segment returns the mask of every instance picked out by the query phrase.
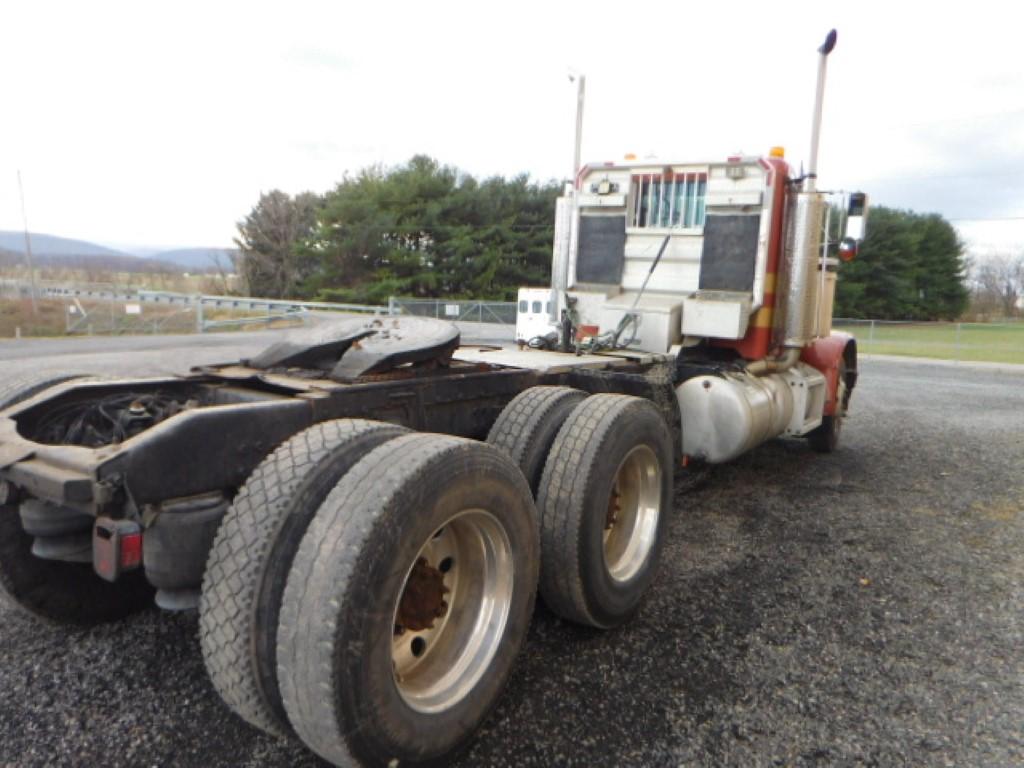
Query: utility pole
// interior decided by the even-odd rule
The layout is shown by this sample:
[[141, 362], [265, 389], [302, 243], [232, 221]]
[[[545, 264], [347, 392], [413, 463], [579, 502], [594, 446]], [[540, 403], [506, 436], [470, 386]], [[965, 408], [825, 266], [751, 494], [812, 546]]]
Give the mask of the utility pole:
[[30, 274], [30, 295], [32, 311], [33, 315], [38, 315], [36, 278], [31, 247], [31, 240], [28, 225], [23, 188], [20, 170], [17, 170], [17, 176], [23, 220], [26, 258]]
[[580, 168], [581, 162], [581, 152], [585, 87], [585, 75], [578, 73], [569, 74], [570, 82], [575, 81], [577, 86], [576, 128], [575, 132], [574, 155], [572, 174], [571, 178], [574, 183]]

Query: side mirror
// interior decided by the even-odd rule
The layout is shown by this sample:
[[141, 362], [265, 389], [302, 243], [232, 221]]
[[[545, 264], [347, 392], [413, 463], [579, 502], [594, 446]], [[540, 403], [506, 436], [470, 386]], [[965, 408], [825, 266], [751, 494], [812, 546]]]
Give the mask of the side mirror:
[[840, 241], [839, 248], [839, 254], [840, 259], [846, 262], [852, 261], [857, 255], [859, 248], [858, 241], [851, 237], [845, 237]]
[[868, 212], [868, 199], [866, 194], [861, 192], [855, 192], [850, 194], [847, 210], [847, 217], [844, 235], [844, 240], [860, 241], [864, 239]]

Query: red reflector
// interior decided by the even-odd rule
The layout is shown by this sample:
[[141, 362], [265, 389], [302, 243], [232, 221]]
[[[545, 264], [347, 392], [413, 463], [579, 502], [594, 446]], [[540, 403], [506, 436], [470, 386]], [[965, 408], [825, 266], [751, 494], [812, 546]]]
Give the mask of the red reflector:
[[93, 537], [93, 566], [96, 573], [101, 577], [111, 582], [115, 581], [123, 572], [139, 568], [142, 563], [142, 530], [136, 522], [102, 517], [95, 522]]
[[120, 562], [122, 571], [133, 570], [141, 566], [142, 562], [142, 534], [139, 532], [122, 535], [120, 542]]

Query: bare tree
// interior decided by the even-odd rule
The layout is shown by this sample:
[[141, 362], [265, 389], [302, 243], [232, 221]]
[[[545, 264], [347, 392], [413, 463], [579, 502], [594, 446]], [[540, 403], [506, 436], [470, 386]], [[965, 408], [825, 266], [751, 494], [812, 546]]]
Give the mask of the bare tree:
[[280, 298], [294, 295], [302, 282], [309, 274], [310, 264], [301, 251], [302, 241], [310, 235], [315, 225], [321, 198], [311, 193], [303, 193], [292, 197], [278, 189], [262, 195], [253, 210], [238, 224], [239, 236], [235, 241], [239, 248], [240, 271], [252, 295]]
[[209, 292], [227, 296], [232, 290], [232, 279], [235, 275], [239, 258], [238, 252], [230, 251], [225, 249], [210, 253], [214, 271], [207, 282]]
[[1012, 254], [997, 254], [977, 261], [974, 268], [975, 302], [979, 309], [993, 308], [1006, 317], [1013, 317], [1020, 314], [1022, 297], [1024, 299], [1024, 253]]

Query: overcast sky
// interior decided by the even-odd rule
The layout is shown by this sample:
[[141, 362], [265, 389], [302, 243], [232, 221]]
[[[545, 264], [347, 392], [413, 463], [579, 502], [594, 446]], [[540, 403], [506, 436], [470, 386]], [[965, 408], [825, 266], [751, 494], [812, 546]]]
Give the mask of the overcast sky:
[[588, 75], [583, 154], [585, 160], [619, 159], [626, 152], [680, 160], [718, 159], [740, 150], [755, 155], [782, 144], [795, 165], [806, 159], [815, 75], [815, 49], [833, 25], [840, 41], [830, 60], [819, 171], [823, 187], [868, 190], [874, 203], [942, 213], [979, 249], [1024, 247], [1024, 62], [1013, 4], [864, 2], [580, 2], [361, 3], [327, 2], [50, 2], [35, 0], [0, 5], [0, 69], [5, 99], [0, 129], [0, 230], [22, 227], [15, 171], [22, 170], [31, 230], [117, 244], [230, 246], [237, 222], [266, 189], [325, 191], [348, 173], [373, 163], [396, 164], [422, 152], [477, 175], [529, 173], [538, 180], [568, 177], [572, 159], [574, 88], [566, 76], [570, 66]]

